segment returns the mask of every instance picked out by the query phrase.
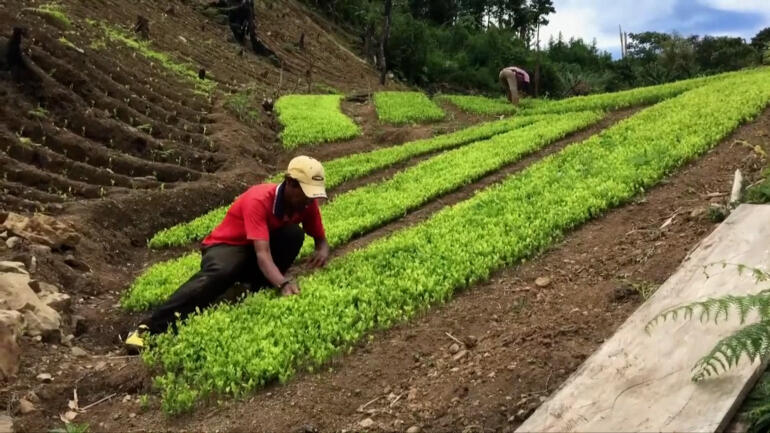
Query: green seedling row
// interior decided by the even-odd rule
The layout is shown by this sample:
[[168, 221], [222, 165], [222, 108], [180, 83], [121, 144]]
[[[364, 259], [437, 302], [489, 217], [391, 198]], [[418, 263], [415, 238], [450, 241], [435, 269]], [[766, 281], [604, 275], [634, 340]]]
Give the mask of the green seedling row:
[[638, 88], [616, 92], [574, 97], [555, 101], [544, 101], [527, 99], [523, 99], [521, 114], [555, 114], [589, 110], [615, 110], [637, 106], [653, 104], [665, 100], [701, 86], [716, 79], [725, 78], [733, 73], [696, 78], [658, 85]]
[[[327, 187], [332, 188], [346, 181], [358, 178], [375, 171], [419, 155], [462, 145], [474, 141], [484, 139], [509, 130], [513, 127], [523, 126], [539, 119], [534, 116], [556, 115], [573, 111], [592, 110], [609, 110], [655, 103], [680, 94], [703, 85], [711, 81], [729, 77], [732, 73], [695, 79], [619, 92], [578, 97], [557, 101], [546, 101], [530, 99], [523, 100], [520, 116], [499, 121], [485, 123], [450, 134], [365, 153], [357, 154], [324, 163], [327, 173]], [[229, 206], [215, 209], [189, 222], [180, 224], [158, 232], [149, 242], [150, 248], [159, 248], [184, 245], [203, 238], [222, 220]]]
[[[600, 112], [585, 112], [554, 119], [542, 120], [525, 127], [518, 129], [441, 154], [400, 172], [389, 179], [352, 190], [337, 197], [322, 209], [328, 241], [333, 248], [341, 245], [358, 235], [365, 233], [401, 216], [439, 196], [457, 189], [561, 138], [570, 133], [596, 122], [604, 115]], [[124, 297], [123, 307], [134, 310], [148, 308], [162, 302], [198, 270], [199, 253], [191, 253], [180, 258], [159, 263], [151, 267], [136, 280]], [[307, 238], [301, 255], [308, 255], [313, 249], [313, 240]]]
[[770, 73], [766, 70], [747, 72], [714, 82], [640, 112], [604, 132], [550, 156], [468, 200], [442, 210], [423, 223], [398, 232], [333, 261], [325, 269], [299, 279], [302, 295], [277, 299], [271, 290], [246, 297], [241, 303], [209, 309], [182, 322], [177, 334], [165, 334], [153, 339], [144, 359], [164, 372], [155, 380], [163, 396], [163, 408], [172, 413], [192, 408], [199, 399], [224, 395], [242, 396], [275, 380], [285, 381], [300, 368], [313, 369], [349, 347], [373, 330], [386, 328], [436, 304], [450, 299], [455, 291], [487, 279], [493, 271], [531, 257], [559, 240], [567, 231], [612, 208], [626, 202], [664, 178], [667, 174], [709, 150], [738, 126], [756, 116], [770, 101]]
[[517, 112], [517, 108], [505, 99], [494, 99], [482, 96], [468, 95], [439, 95], [435, 99], [448, 101], [460, 109], [471, 114], [488, 115], [499, 115], [514, 114]]
[[[537, 122], [525, 127], [443, 153], [397, 173], [391, 178], [352, 190], [338, 196], [323, 208], [323, 212], [328, 242], [333, 247], [340, 246], [354, 237], [368, 232], [411, 211], [440, 196], [460, 188], [558, 140], [569, 134], [599, 121], [603, 116], [603, 112], [579, 112], [571, 115]], [[306, 255], [313, 251], [313, 241], [307, 237], [301, 254]]]
[[[484, 123], [455, 132], [428, 139], [417, 140], [400, 145], [352, 155], [324, 162], [327, 177], [326, 186], [331, 189], [347, 181], [353, 180], [417, 156], [457, 147], [476, 141], [481, 140], [522, 127], [537, 121], [555, 117], [551, 115], [537, 115], [533, 116], [524, 116]], [[149, 248], [161, 248], [185, 245], [203, 238], [223, 219], [229, 205], [213, 210], [189, 222], [179, 224], [158, 232], [149, 242]], [[269, 181], [279, 182], [281, 175], [273, 176]]]
[[284, 128], [280, 135], [284, 148], [293, 149], [302, 146], [349, 139], [359, 136], [362, 129], [341, 111], [342, 95], [287, 95], [282, 97], [276, 102], [275, 107], [280, 122]]
[[442, 120], [445, 115], [444, 111], [424, 94], [420, 92], [405, 92], [385, 91], [375, 93], [374, 97], [374, 101], [378, 117], [381, 122], [395, 124], [420, 123]]

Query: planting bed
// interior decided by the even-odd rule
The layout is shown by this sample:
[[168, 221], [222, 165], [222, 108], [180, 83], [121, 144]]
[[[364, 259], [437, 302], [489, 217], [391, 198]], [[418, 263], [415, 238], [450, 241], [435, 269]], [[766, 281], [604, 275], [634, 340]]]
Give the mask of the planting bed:
[[[753, 150], [733, 143], [747, 139], [770, 150], [770, 112], [765, 112], [757, 122], [744, 127], [702, 158], [632, 202], [568, 234], [565, 240], [536, 260], [493, 274], [490, 280], [460, 294], [451, 303], [417, 319], [377, 334], [375, 340], [357, 345], [351, 354], [335, 359], [321, 372], [301, 375], [285, 385], [270, 387], [248, 400], [228, 402], [211, 411], [201, 410], [181, 418], [168, 418], [154, 409], [128, 425], [152, 429], [189, 430], [214, 428], [247, 431], [258, 427], [270, 431], [291, 431], [310, 426], [323, 431], [360, 428], [357, 423], [368, 416], [375, 420], [374, 431], [402, 430], [416, 424], [426, 431], [460, 431], [474, 425], [487, 430], [513, 431], [520, 422], [517, 412], [527, 413], [564, 380], [641, 302], [640, 288], [663, 283], [687, 252], [715, 226], [701, 214], [690, 216], [691, 211], [707, 207], [714, 192], [728, 191], [735, 167], [754, 177], [764, 162]], [[89, 421], [114, 426], [110, 415], [127, 404], [118, 402], [105, 405], [88, 416]], [[446, 334], [467, 342], [467, 352], [459, 358], [448, 350], [455, 342]], [[547, 276], [552, 280], [544, 289], [534, 285], [535, 278]], [[673, 215], [677, 215], [665, 229], [659, 227]], [[125, 370], [141, 369], [140, 364], [129, 364]]]
[[[163, 391], [164, 408], [171, 412], [188, 409], [197, 399], [217, 392], [240, 395], [275, 379], [285, 380], [299, 367], [318, 365], [369, 331], [387, 326], [409, 317], [433, 303], [447, 300], [454, 290], [483, 279], [502, 264], [516, 262], [541, 250], [560, 237], [560, 233], [625, 200], [655, 183], [669, 171], [708, 149], [742, 122], [756, 115], [770, 100], [770, 76], [763, 70], [724, 78], [643, 111], [598, 136], [563, 151], [506, 180], [500, 188], [487, 190], [467, 201], [438, 213], [423, 223], [333, 261], [327, 269], [298, 280], [303, 289], [302, 297], [276, 300], [262, 292], [235, 305], [212, 309], [190, 318], [175, 336], [161, 336], [145, 358], [168, 371], [158, 382]], [[729, 86], [734, 94], [729, 104], [710, 100]], [[215, 337], [227, 334], [226, 345]], [[677, 147], [670, 146], [671, 142], [682, 143]]]
[[[562, 101], [528, 101], [510, 118], [462, 130], [469, 123], [490, 119], [462, 113], [444, 99], [445, 121], [429, 125], [396, 127], [379, 124], [372, 100], [355, 96], [386, 89], [368, 87], [377, 75], [325, 31], [334, 27], [292, 1], [259, 6], [260, 35], [285, 63], [283, 71], [227, 42], [228, 28], [214, 23], [187, 4], [106, 1], [97, 3], [61, 2], [69, 24], [60, 28], [27, 8], [46, 8], [44, 4], [24, 0], [0, 10], [0, 23], [5, 29], [22, 21], [35, 37], [24, 41], [32, 67], [23, 83], [0, 79], [0, 154], [3, 210], [40, 210], [55, 214], [83, 236], [76, 249], [39, 254], [26, 240], [12, 250], [0, 242], [0, 258], [37, 263], [34, 278], [58, 284], [74, 298], [64, 332], [78, 334], [70, 344], [86, 349], [87, 355], [75, 358], [68, 346], [22, 337], [24, 352], [18, 381], [0, 388], [0, 403], [15, 413], [17, 431], [43, 431], [57, 426], [76, 387], [81, 407], [107, 398], [76, 417], [96, 431], [255, 431], [316, 431], [361, 430], [360, 420], [372, 418], [370, 430], [403, 431], [416, 424], [424, 431], [508, 431], [554, 389], [640, 303], [640, 297], [665, 279], [688, 250], [713, 227], [704, 209], [728, 190], [734, 169], [740, 167], [751, 183], [765, 162], [755, 144], [770, 150], [769, 112], [725, 140], [731, 131], [760, 112], [770, 95], [767, 70], [755, 71]], [[305, 152], [327, 162], [333, 199], [323, 207], [335, 253], [327, 269], [312, 273], [301, 264], [294, 270], [304, 294], [297, 298], [276, 299], [268, 292], [197, 315], [181, 326], [178, 337], [161, 336], [147, 355], [154, 368], [121, 352], [119, 338], [141, 318], [116, 307], [128, 285], [153, 263], [181, 256], [219, 219], [211, 216], [180, 232], [173, 230], [150, 251], [145, 242], [157, 232], [228, 203], [250, 184], [280, 172], [290, 157]], [[227, 109], [227, 96], [246, 88], [255, 95], [270, 95], [283, 82], [279, 93], [324, 91], [321, 83], [353, 98], [326, 97], [362, 130], [358, 138], [286, 151], [278, 140], [279, 119], [264, 111], [247, 121]], [[139, 14], [150, 17], [151, 40], [138, 41], [129, 29]], [[32, 389], [39, 399], [37, 413], [16, 414], [18, 399]], [[132, 306], [140, 310], [161, 298], [151, 293]], [[44, 370], [55, 376], [51, 384], [34, 378]], [[307, 32], [305, 52], [291, 45]], [[182, 417], [168, 417], [163, 411], [193, 410]], [[196, 78], [199, 69], [205, 67], [209, 81]], [[429, 118], [426, 104], [417, 117]]]
[[278, 100], [275, 107], [280, 121], [284, 127], [281, 133], [281, 139], [285, 148], [292, 149], [300, 146], [347, 139], [352, 138], [361, 134], [361, 129], [350, 119], [341, 112], [340, 103], [343, 98], [343, 95], [287, 95]]
[[444, 118], [445, 114], [443, 110], [432, 101], [425, 94], [418, 92], [400, 92], [388, 91], [386, 92], [379, 92], [374, 95], [374, 103], [377, 110], [378, 117], [382, 122], [395, 124], [420, 123], [440, 120]]
[[435, 99], [448, 101], [464, 111], [476, 114], [498, 115], [509, 114], [513, 114], [517, 112], [517, 108], [503, 98], [496, 99], [480, 96], [458, 95], [439, 95]]

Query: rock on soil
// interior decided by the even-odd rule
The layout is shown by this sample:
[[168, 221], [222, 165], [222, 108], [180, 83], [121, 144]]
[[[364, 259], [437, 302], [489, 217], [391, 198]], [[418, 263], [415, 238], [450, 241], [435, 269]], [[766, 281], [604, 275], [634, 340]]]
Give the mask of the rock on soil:
[[84, 262], [75, 258], [72, 254], [68, 254], [64, 259], [64, 263], [74, 269], [82, 272], [87, 273], [91, 272], [90, 266]]
[[543, 288], [548, 286], [551, 284], [551, 280], [552, 281], [550, 277], [540, 277], [535, 280], [535, 284], [539, 287]]
[[0, 433], [12, 433], [14, 432], [13, 425], [13, 421], [11, 417], [7, 415], [0, 415]]
[[52, 251], [51, 247], [44, 245], [35, 244], [31, 246], [30, 245], [30, 250], [34, 255], [39, 256], [44, 256], [50, 254]]
[[15, 248], [20, 244], [21, 240], [19, 237], [14, 236], [9, 238], [5, 241], [5, 243], [8, 249], [12, 249], [11, 250]]
[[36, 411], [37, 409], [33, 403], [27, 400], [22, 398], [19, 402], [19, 412], [23, 415]]
[[18, 337], [22, 331], [23, 323], [23, 318], [22, 314], [16, 311], [6, 310], [0, 310], [0, 383], [16, 376], [18, 372], [21, 354], [21, 349], [18, 344]]
[[24, 263], [11, 261], [0, 261], [0, 272], [16, 273], [23, 274], [27, 274], [26, 268]]
[[406, 433], [418, 433], [422, 430], [421, 429], [420, 427], [415, 425], [416, 426], [412, 426], [406, 430]]
[[36, 214], [32, 217], [28, 217], [11, 212], [9, 212], [2, 226], [15, 235], [37, 244], [42, 244], [50, 247], [56, 249], [66, 246], [72, 248], [76, 246], [80, 240], [80, 236], [66, 225], [60, 222], [51, 216], [40, 214]]
[[83, 349], [79, 347], [75, 346], [74, 345], [71, 349], [71, 351], [72, 355], [78, 357], [84, 357], [88, 356], [88, 353]]
[[[23, 314], [25, 327], [25, 333], [31, 336], [42, 336], [47, 339], [55, 339], [60, 336], [60, 330], [61, 318], [58, 312], [49, 305], [64, 307], [68, 305], [69, 295], [60, 294], [55, 286], [39, 282], [33, 283], [23, 264], [18, 262], [0, 262], [0, 269], [7, 270], [0, 273], [0, 305], [9, 310], [15, 310]], [[37, 287], [41, 291], [39, 297], [31, 286]]]
[[464, 357], [468, 354], [468, 351], [466, 350], [462, 350], [454, 355], [453, 358], [454, 361], [458, 361]]
[[37, 380], [44, 383], [49, 383], [53, 381], [53, 378], [51, 374], [47, 373], [41, 373], [36, 376]]
[[364, 428], [368, 428], [373, 426], [374, 425], [374, 421], [370, 418], [365, 418], [359, 422], [360, 427]]

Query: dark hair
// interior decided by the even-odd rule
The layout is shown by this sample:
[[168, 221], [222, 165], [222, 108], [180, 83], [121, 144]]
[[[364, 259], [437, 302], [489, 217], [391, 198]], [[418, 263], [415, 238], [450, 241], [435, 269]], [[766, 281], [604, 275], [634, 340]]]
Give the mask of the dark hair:
[[299, 181], [293, 178], [288, 174], [285, 174], [284, 178], [284, 182], [288, 184], [290, 184], [294, 187], [299, 187]]

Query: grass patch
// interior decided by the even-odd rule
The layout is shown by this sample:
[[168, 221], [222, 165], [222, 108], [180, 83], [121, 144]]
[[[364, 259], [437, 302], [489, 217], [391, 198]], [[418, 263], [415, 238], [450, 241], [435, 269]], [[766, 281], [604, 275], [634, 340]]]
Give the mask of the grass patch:
[[58, 40], [58, 42], [67, 47], [73, 49], [77, 51], [80, 50], [74, 44], [65, 37], [60, 37]]
[[32, 12], [42, 17], [60, 29], [68, 29], [72, 26], [72, 22], [65, 12], [64, 6], [57, 2], [51, 2], [53, 3], [44, 4], [36, 8], [26, 8], [25, 10]]
[[444, 111], [424, 94], [420, 92], [400, 92], [387, 91], [374, 93], [374, 101], [378, 116], [381, 122], [396, 124], [418, 123], [436, 121], [442, 120], [445, 116]]
[[517, 108], [506, 100], [501, 98], [495, 99], [482, 96], [468, 95], [439, 95], [435, 99], [447, 101], [453, 104], [463, 111], [474, 114], [485, 115], [496, 115], [513, 114], [517, 112]]
[[137, 40], [121, 29], [103, 22], [89, 21], [89, 22], [99, 26], [110, 41], [118, 42], [134, 50], [145, 58], [158, 63], [164, 68], [184, 80], [195, 85], [195, 93], [206, 97], [207, 99], [213, 92], [217, 85], [215, 81], [208, 79], [201, 80], [198, 76], [198, 69], [187, 63], [183, 63], [176, 60], [166, 53], [153, 49], [150, 42]]
[[746, 200], [748, 203], [759, 204], [765, 204], [770, 203], [770, 168], [767, 168], [764, 173], [765, 178], [762, 182], [758, 184], [753, 186], [746, 191]]
[[49, 113], [46, 109], [41, 106], [38, 105], [37, 107], [27, 112], [28, 115], [39, 119], [45, 119], [47, 118]]
[[321, 82], [318, 82], [313, 85], [314, 90], [316, 93], [327, 94], [342, 94], [343, 92], [334, 87]]
[[260, 119], [260, 113], [255, 100], [255, 88], [248, 88], [227, 96], [224, 103], [224, 107], [236, 116], [240, 120], [248, 125], [252, 125], [258, 123]]
[[361, 134], [361, 128], [342, 112], [340, 106], [343, 95], [287, 95], [280, 98], [275, 105], [279, 120], [284, 127], [280, 135], [284, 148], [293, 149], [305, 145], [310, 145], [353, 138]]

